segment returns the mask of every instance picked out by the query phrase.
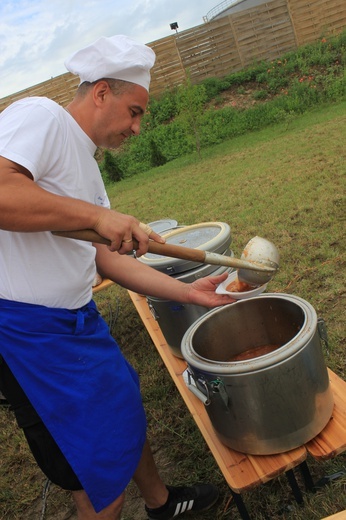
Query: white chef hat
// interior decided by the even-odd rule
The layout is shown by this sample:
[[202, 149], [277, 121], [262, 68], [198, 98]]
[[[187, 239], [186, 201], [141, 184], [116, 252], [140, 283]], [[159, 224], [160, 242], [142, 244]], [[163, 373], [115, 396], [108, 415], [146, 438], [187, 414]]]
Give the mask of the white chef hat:
[[110, 78], [122, 80], [137, 84], [149, 91], [150, 77], [150, 70], [154, 64], [155, 60], [155, 53], [150, 47], [139, 43], [123, 35], [117, 35], [110, 37], [102, 37], [90, 45], [72, 54], [65, 62], [65, 66], [68, 71], [80, 77], [80, 84], [86, 81], [93, 82], [103, 78]]

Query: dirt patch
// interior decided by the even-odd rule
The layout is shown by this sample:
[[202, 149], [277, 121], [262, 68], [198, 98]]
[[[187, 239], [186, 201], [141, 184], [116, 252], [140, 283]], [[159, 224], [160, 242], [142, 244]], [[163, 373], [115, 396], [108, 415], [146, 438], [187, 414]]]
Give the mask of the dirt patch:
[[250, 108], [258, 104], [264, 103], [276, 97], [265, 90], [260, 90], [258, 83], [252, 82], [254, 83], [248, 83], [245, 88], [237, 86], [234, 86], [222, 92], [208, 104], [207, 109], [220, 109], [226, 107], [232, 107], [236, 109], [243, 110]]

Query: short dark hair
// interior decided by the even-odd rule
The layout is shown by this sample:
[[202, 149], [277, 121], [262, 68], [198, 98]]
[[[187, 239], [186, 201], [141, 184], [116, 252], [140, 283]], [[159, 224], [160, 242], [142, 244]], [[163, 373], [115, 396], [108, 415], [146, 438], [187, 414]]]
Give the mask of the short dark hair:
[[133, 83], [127, 81], [110, 78], [101, 78], [101, 79], [91, 82], [86, 81], [79, 85], [76, 95], [84, 97], [89, 90], [96, 84], [100, 81], [106, 81], [108, 84], [111, 90], [114, 95], [120, 95], [126, 91], [130, 90], [134, 87]]

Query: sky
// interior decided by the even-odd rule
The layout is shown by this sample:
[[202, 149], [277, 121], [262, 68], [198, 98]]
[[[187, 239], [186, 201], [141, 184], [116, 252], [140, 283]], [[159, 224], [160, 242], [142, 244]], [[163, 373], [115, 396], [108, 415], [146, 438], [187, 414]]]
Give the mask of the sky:
[[67, 72], [64, 66], [65, 59], [75, 51], [91, 43], [102, 36], [111, 36], [117, 34], [124, 34], [144, 44], [169, 36], [176, 32], [170, 28], [170, 23], [177, 22], [179, 32], [204, 23], [202, 18], [222, 0], [217, 0], [5, 0], [0, 0], [0, 98], [10, 95]]

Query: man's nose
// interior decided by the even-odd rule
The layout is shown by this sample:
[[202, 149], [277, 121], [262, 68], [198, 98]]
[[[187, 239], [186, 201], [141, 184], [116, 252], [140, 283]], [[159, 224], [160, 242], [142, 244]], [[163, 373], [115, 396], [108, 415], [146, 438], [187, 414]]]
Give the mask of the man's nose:
[[140, 133], [140, 121], [139, 119], [137, 120], [138, 119], [134, 120], [131, 126], [131, 130], [133, 135], [139, 135]]

